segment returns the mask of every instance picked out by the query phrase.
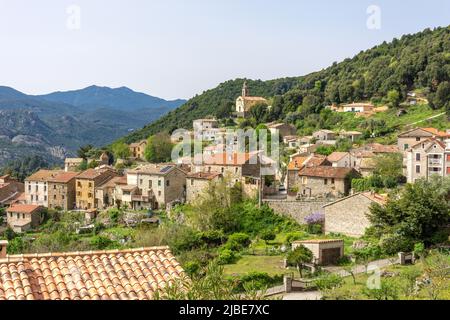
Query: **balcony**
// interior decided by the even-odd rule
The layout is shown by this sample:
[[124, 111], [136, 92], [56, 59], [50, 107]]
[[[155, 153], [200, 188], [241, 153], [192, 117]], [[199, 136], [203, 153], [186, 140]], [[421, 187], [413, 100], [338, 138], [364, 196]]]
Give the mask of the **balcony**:
[[432, 167], [443, 167], [443, 159], [441, 158], [437, 159], [428, 159], [428, 165]]

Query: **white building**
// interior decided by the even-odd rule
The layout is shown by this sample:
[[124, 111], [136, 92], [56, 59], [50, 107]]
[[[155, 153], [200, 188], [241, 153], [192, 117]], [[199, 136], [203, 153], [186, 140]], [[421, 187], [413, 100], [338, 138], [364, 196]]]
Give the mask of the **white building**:
[[55, 177], [64, 172], [60, 170], [40, 170], [26, 179], [25, 182], [25, 196], [27, 204], [39, 206], [48, 207], [48, 180]]

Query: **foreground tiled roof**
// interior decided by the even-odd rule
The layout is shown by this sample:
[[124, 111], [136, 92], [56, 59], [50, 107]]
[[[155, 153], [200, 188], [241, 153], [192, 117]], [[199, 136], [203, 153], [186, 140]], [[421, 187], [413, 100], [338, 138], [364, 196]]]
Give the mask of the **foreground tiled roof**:
[[154, 298], [155, 292], [172, 282], [185, 276], [183, 270], [170, 251], [168, 247], [148, 248], [125, 250], [47, 254], [40, 254], [16, 256], [10, 256], [0, 261], [0, 300], [150, 300]]

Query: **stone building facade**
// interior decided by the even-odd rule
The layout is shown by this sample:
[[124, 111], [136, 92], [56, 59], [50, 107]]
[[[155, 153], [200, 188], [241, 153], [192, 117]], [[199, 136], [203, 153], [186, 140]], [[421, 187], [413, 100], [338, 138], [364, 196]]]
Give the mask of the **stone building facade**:
[[353, 177], [358, 177], [359, 175], [353, 168], [338, 168], [327, 166], [320, 166], [318, 167], [303, 168], [299, 173], [299, 175], [302, 180], [300, 188], [300, 193], [305, 197], [341, 197], [349, 194], [351, 187], [351, 181]]
[[22, 233], [30, 230], [37, 227], [41, 224], [42, 220], [42, 216], [41, 214], [43, 207], [35, 205], [28, 205], [16, 204], [7, 209], [7, 224], [14, 232], [18, 233]]
[[187, 176], [186, 183], [186, 203], [192, 203], [199, 199], [208, 189], [212, 183], [219, 181], [221, 175], [217, 173], [206, 173], [201, 172], [197, 173], [194, 173]]
[[60, 209], [66, 211], [74, 209], [76, 205], [76, 192], [75, 187], [76, 177], [79, 173], [71, 172], [67, 172], [59, 174], [53, 177], [48, 180], [48, 207], [52, 209]]
[[324, 206], [325, 218], [325, 233], [329, 234], [332, 233], [342, 234], [351, 237], [360, 237], [364, 235], [367, 228], [371, 227], [371, 224], [367, 215], [370, 213], [370, 207], [375, 204], [385, 205], [385, 198], [375, 194], [369, 193], [359, 193], [339, 200]]
[[53, 178], [64, 172], [60, 170], [40, 170], [29, 177], [25, 181], [25, 195], [27, 204], [48, 207], [48, 181]]
[[89, 210], [98, 208], [98, 202], [95, 196], [95, 192], [96, 188], [102, 186], [102, 185], [118, 175], [118, 173], [110, 168], [98, 168], [96, 169], [89, 169], [79, 174], [76, 178], [76, 206], [78, 209]]

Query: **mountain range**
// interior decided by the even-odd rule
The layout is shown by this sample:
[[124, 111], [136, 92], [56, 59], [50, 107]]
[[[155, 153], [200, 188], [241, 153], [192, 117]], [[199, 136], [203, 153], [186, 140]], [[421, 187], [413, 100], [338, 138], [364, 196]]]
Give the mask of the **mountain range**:
[[9, 87], [0, 86], [0, 167], [7, 162], [31, 154], [40, 156], [50, 163], [61, 163], [66, 156], [73, 156], [78, 148], [83, 145], [90, 144], [100, 146], [108, 144], [120, 137], [144, 126], [183, 104], [184, 100], [169, 101], [142, 93], [136, 92], [126, 87], [114, 88], [91, 86], [84, 89], [64, 92], [56, 92], [44, 95], [28, 95]]

